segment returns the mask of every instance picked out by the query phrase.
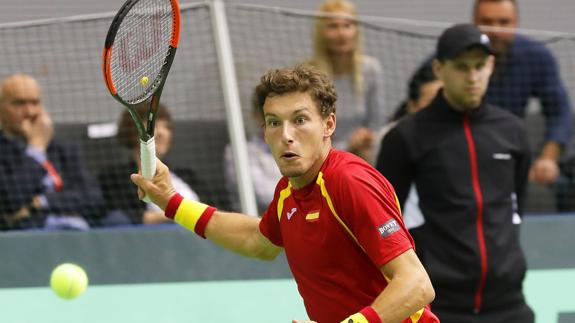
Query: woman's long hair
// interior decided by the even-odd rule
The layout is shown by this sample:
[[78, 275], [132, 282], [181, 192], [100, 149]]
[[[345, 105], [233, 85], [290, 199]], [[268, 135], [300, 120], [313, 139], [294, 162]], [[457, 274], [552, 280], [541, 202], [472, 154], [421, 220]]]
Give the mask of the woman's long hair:
[[[316, 19], [314, 33], [314, 54], [309, 63], [315, 66], [328, 75], [333, 79], [334, 74], [334, 70], [333, 62], [329, 54], [327, 41], [324, 36], [324, 26], [326, 15], [341, 13], [348, 14], [352, 19], [358, 16], [355, 8], [352, 3], [346, 0], [327, 0], [319, 7], [319, 15]], [[362, 57], [362, 39], [360, 29], [357, 30], [354, 49], [350, 57], [351, 69], [347, 72], [353, 76], [353, 81], [356, 94], [361, 94], [363, 91], [363, 79], [361, 71]]]

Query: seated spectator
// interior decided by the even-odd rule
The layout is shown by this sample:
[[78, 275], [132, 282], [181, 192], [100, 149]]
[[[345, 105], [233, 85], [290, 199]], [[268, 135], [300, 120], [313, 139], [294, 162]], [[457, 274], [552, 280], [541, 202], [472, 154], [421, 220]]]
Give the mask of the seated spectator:
[[[256, 103], [252, 102], [253, 109], [251, 114], [258, 127], [258, 131], [251, 136], [247, 143], [247, 150], [250, 167], [250, 175], [254, 185], [254, 189], [258, 211], [258, 214], [262, 214], [266, 209], [273, 198], [275, 187], [282, 176], [271, 153], [269, 146], [265, 143], [263, 135], [263, 129], [264, 123], [263, 116], [259, 110]], [[224, 156], [224, 163], [228, 190], [233, 199], [238, 196], [237, 181], [235, 165], [233, 158], [231, 146], [228, 145], [225, 149]], [[233, 208], [239, 209], [237, 200]]]
[[[545, 134], [542, 140], [543, 144], [529, 171], [529, 181], [541, 184], [557, 184], [558, 210], [563, 211], [574, 211], [575, 203], [565, 203], [566, 194], [575, 194], [575, 182], [572, 177], [574, 161], [569, 162], [569, 158], [574, 159], [572, 153], [565, 155], [565, 148], [571, 143], [572, 127], [572, 107], [565, 87], [561, 79], [558, 63], [552, 53], [543, 43], [519, 34], [515, 30], [519, 24], [519, 9], [517, 0], [475, 0], [473, 11], [473, 22], [484, 29], [492, 42], [496, 57], [496, 63], [486, 96], [487, 102], [501, 107], [522, 118], [526, 116], [527, 106], [531, 98], [537, 99], [541, 105], [542, 115], [545, 119]], [[562, 159], [563, 165], [561, 174], [559, 164]]]
[[42, 102], [42, 92], [39, 83], [31, 75], [15, 74], [4, 79], [1, 85], [0, 104], [0, 230], [27, 229], [39, 228], [54, 229], [87, 230], [101, 213], [103, 204], [101, 193], [82, 161], [77, 149], [54, 138], [54, 130], [53, 123]]
[[400, 104], [393, 114], [391, 121], [379, 130], [376, 137], [374, 152], [374, 158], [378, 155], [380, 143], [385, 134], [394, 127], [401, 118], [412, 115], [421, 110], [429, 105], [442, 85], [441, 81], [436, 78], [431, 65], [431, 60], [429, 60], [420, 65], [410, 78], [408, 85], [407, 99]]
[[[118, 131], [117, 138], [120, 144], [129, 151], [129, 160], [122, 164], [112, 165], [100, 173], [99, 180], [106, 203], [107, 215], [102, 222], [102, 226], [107, 226], [131, 224], [157, 224], [170, 221], [164, 215], [163, 211], [152, 203], [147, 203], [138, 199], [137, 190], [128, 177], [139, 168], [140, 157], [139, 150], [139, 139], [137, 129], [127, 109], [122, 114], [118, 124]], [[167, 154], [171, 147], [173, 132], [171, 115], [164, 105], [160, 104], [158, 108], [155, 130], [156, 155], [161, 158]], [[174, 185], [184, 197], [197, 201], [201, 200], [192, 187], [201, 184], [191, 169], [176, 169], [171, 174]], [[149, 108], [148, 104], [143, 103], [136, 108], [138, 114], [145, 119]]]
[[384, 92], [382, 70], [380, 63], [376, 58], [362, 54], [361, 40], [361, 33], [356, 20], [357, 13], [352, 3], [346, 0], [326, 0], [319, 8], [320, 17], [316, 19], [314, 39], [314, 54], [309, 63], [317, 67], [331, 78], [338, 94], [337, 116], [338, 128], [334, 136], [334, 146], [339, 149], [347, 150], [367, 160], [371, 160], [374, 131], [383, 126], [389, 120], [389, 114], [384, 108], [383, 96]]

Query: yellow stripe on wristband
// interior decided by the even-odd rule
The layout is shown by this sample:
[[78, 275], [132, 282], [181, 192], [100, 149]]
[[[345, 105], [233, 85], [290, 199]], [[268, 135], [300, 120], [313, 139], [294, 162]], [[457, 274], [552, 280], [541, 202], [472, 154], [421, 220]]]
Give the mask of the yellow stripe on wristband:
[[369, 322], [365, 316], [363, 314], [359, 313], [355, 313], [344, 320], [340, 323], [369, 323]]
[[209, 206], [205, 204], [195, 201], [184, 199], [181, 203], [176, 212], [174, 219], [174, 221], [183, 227], [187, 229], [195, 232], [195, 228], [198, 221], [204, 212]]

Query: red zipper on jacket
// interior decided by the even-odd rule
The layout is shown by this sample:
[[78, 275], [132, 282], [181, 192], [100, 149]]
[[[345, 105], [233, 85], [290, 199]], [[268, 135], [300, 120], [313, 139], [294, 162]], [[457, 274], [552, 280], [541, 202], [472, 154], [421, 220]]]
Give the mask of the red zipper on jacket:
[[479, 313], [482, 303], [483, 291], [485, 286], [487, 273], [487, 255], [483, 224], [483, 217], [484, 203], [480, 185], [477, 163], [477, 156], [473, 137], [471, 131], [469, 118], [466, 115], [463, 120], [464, 129], [469, 152], [470, 158], [471, 173], [473, 190], [474, 191], [477, 207], [476, 227], [478, 244], [480, 253], [481, 269], [480, 279], [475, 293], [474, 302], [474, 312]]

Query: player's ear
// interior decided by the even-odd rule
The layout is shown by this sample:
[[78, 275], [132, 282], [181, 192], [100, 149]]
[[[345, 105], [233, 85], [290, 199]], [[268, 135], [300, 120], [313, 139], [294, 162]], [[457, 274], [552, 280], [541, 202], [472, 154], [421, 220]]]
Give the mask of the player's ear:
[[324, 120], [324, 136], [327, 137], [331, 137], [333, 134], [335, 130], [336, 126], [336, 117], [335, 113], [330, 113]]

